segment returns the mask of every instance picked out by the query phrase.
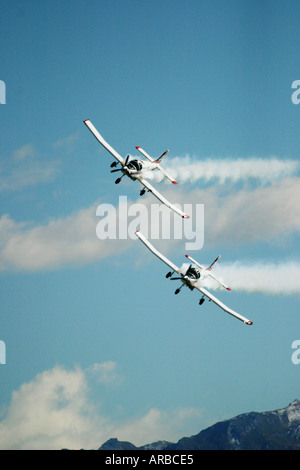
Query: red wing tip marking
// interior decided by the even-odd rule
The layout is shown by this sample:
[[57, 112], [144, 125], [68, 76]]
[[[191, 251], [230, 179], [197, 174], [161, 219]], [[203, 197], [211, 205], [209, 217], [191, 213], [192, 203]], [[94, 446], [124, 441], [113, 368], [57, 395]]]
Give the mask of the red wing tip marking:
[[82, 122], [86, 122], [90, 120], [88, 119], [87, 119]]
[[138, 146], [136, 146], [136, 149], [140, 149], [140, 147]]
[[185, 257], [189, 258], [189, 255], [185, 255]]
[[229, 291], [231, 291], [231, 288], [227, 287], [226, 289]]
[[247, 323], [246, 321], [246, 324], [251, 325], [254, 323], [252, 321], [248, 321]]
[[179, 184], [175, 181], [172, 181], [173, 184]]
[[139, 233], [139, 230], [138, 230], [134, 233]]
[[182, 218], [184, 218], [189, 219], [190, 217], [190, 216], [185, 214], [185, 215], [182, 216]]

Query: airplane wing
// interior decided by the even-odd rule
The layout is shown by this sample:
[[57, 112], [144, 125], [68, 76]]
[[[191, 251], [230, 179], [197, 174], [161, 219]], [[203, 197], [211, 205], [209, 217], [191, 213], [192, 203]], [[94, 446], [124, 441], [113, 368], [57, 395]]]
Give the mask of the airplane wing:
[[151, 162], [154, 163], [154, 159], [148, 155], [148, 153], [144, 151], [141, 147], [137, 146], [136, 149], [143, 155]]
[[137, 230], [136, 235], [146, 246], [152, 253], [160, 259], [166, 264], [175, 272], [176, 272], [180, 275], [182, 274], [177, 266], [174, 264], [163, 255], [157, 250], [156, 250], [150, 242], [144, 237], [140, 231], [138, 231]]
[[227, 285], [217, 278], [211, 273], [209, 273], [210, 276], [223, 286], [226, 290], [230, 291], [232, 289], [227, 286]]
[[[158, 164], [157, 167], [173, 184], [177, 184], [177, 182]], [[140, 147], [136, 147], [136, 149], [140, 151], [150, 162], [155, 163], [155, 160], [151, 157]], [[166, 155], [169, 151], [170, 150], [168, 150], [164, 152], [164, 153], [161, 157], [161, 158]]]
[[125, 163], [125, 160], [106, 142], [94, 126], [89, 119], [87, 119], [83, 121], [84, 123], [95, 137], [106, 150], [111, 153], [111, 155], [117, 159], [124, 167]]
[[164, 204], [183, 218], [188, 218], [190, 217], [174, 205], [172, 204], [153, 187], [149, 182], [138, 175], [135, 175], [135, 179], [138, 179], [144, 187], [148, 189], [151, 193]]
[[205, 270], [206, 269], [190, 256], [189, 255], [185, 255], [186, 257], [187, 258], [193, 263], [195, 264], [201, 269]]
[[218, 299], [205, 289], [201, 287], [195, 283], [194, 286], [196, 288], [204, 295], [207, 297], [226, 312], [248, 325], [252, 325], [254, 323], [228, 307]]

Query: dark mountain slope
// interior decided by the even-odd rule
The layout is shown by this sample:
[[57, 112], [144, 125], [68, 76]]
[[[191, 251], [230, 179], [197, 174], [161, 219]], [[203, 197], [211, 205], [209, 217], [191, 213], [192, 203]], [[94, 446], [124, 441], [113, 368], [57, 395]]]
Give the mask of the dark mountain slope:
[[170, 443], [165, 441], [161, 441], [139, 447], [137, 447], [128, 442], [121, 442], [116, 439], [111, 439], [102, 445], [98, 450], [213, 450], [300, 450], [300, 400], [295, 400], [290, 405], [283, 409], [273, 411], [261, 412], [252, 412], [240, 415], [234, 418], [220, 422], [202, 431], [198, 434], [190, 437], [185, 437], [181, 439], [176, 443]]

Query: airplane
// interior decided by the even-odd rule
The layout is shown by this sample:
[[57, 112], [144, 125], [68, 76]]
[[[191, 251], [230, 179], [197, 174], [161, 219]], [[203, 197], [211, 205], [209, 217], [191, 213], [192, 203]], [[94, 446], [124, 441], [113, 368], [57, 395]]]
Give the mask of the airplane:
[[[151, 193], [160, 201], [183, 218], [187, 219], [189, 216], [171, 203], [152, 186], [147, 180], [142, 177], [142, 173], [146, 171], [158, 169], [174, 184], [178, 183], [160, 166], [161, 160], [167, 155], [168, 151], [167, 149], [160, 157], [155, 160], [148, 155], [141, 147], [136, 147], [137, 150], [146, 157], [148, 161], [144, 160], [132, 159], [127, 154], [126, 160], [107, 143], [94, 126], [89, 119], [83, 120], [83, 122], [99, 142], [117, 161], [112, 162], [110, 166], [112, 168], [111, 173], [122, 172], [122, 176], [116, 179], [114, 183], [119, 184], [124, 175], [133, 180], [138, 180], [144, 187], [140, 192], [140, 196], [144, 195], [147, 189]], [[122, 167], [115, 169], [115, 168], [119, 163]]]
[[[183, 286], [187, 286], [191, 291], [195, 288], [202, 293], [202, 297], [200, 298], [199, 305], [202, 305], [206, 297], [226, 312], [248, 325], [252, 325], [254, 323], [228, 307], [198, 283], [209, 276], [210, 276], [221, 284], [225, 288], [230, 291], [231, 289], [225, 284], [214, 276], [211, 272], [211, 270], [221, 257], [219, 255], [216, 259], [208, 268], [205, 268], [187, 254], [186, 257], [192, 262], [184, 274], [182, 273], [179, 268], [157, 250], [144, 236], [140, 231], [136, 231], [136, 235], [145, 245], [149, 250], [172, 269], [172, 271], [167, 273], [166, 278], [170, 278], [170, 280], [180, 280], [183, 284], [175, 290], [175, 294], [178, 294]], [[174, 273], [178, 273], [179, 277], [172, 277]]]

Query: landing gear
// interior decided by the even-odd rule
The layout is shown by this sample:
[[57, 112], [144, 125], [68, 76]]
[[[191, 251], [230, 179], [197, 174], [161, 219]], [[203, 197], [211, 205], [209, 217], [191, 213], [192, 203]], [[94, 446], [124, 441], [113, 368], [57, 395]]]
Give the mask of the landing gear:
[[171, 277], [174, 272], [169, 272], [166, 274], [166, 278], [167, 278]]
[[146, 191], [147, 190], [143, 189], [140, 191], [140, 196], [144, 195]]
[[206, 298], [202, 297], [199, 302], [199, 305], [202, 305], [204, 303], [205, 299]]
[[115, 179], [115, 184], [119, 184], [119, 182], [120, 184], [122, 177], [123, 179], [124, 173], [121, 177], [116, 180]]
[[179, 294], [180, 291], [183, 286], [183, 283], [180, 288], [176, 289], [175, 294], [175, 295]]
[[112, 162], [110, 166], [112, 168], [116, 167], [118, 164], [117, 162]]

